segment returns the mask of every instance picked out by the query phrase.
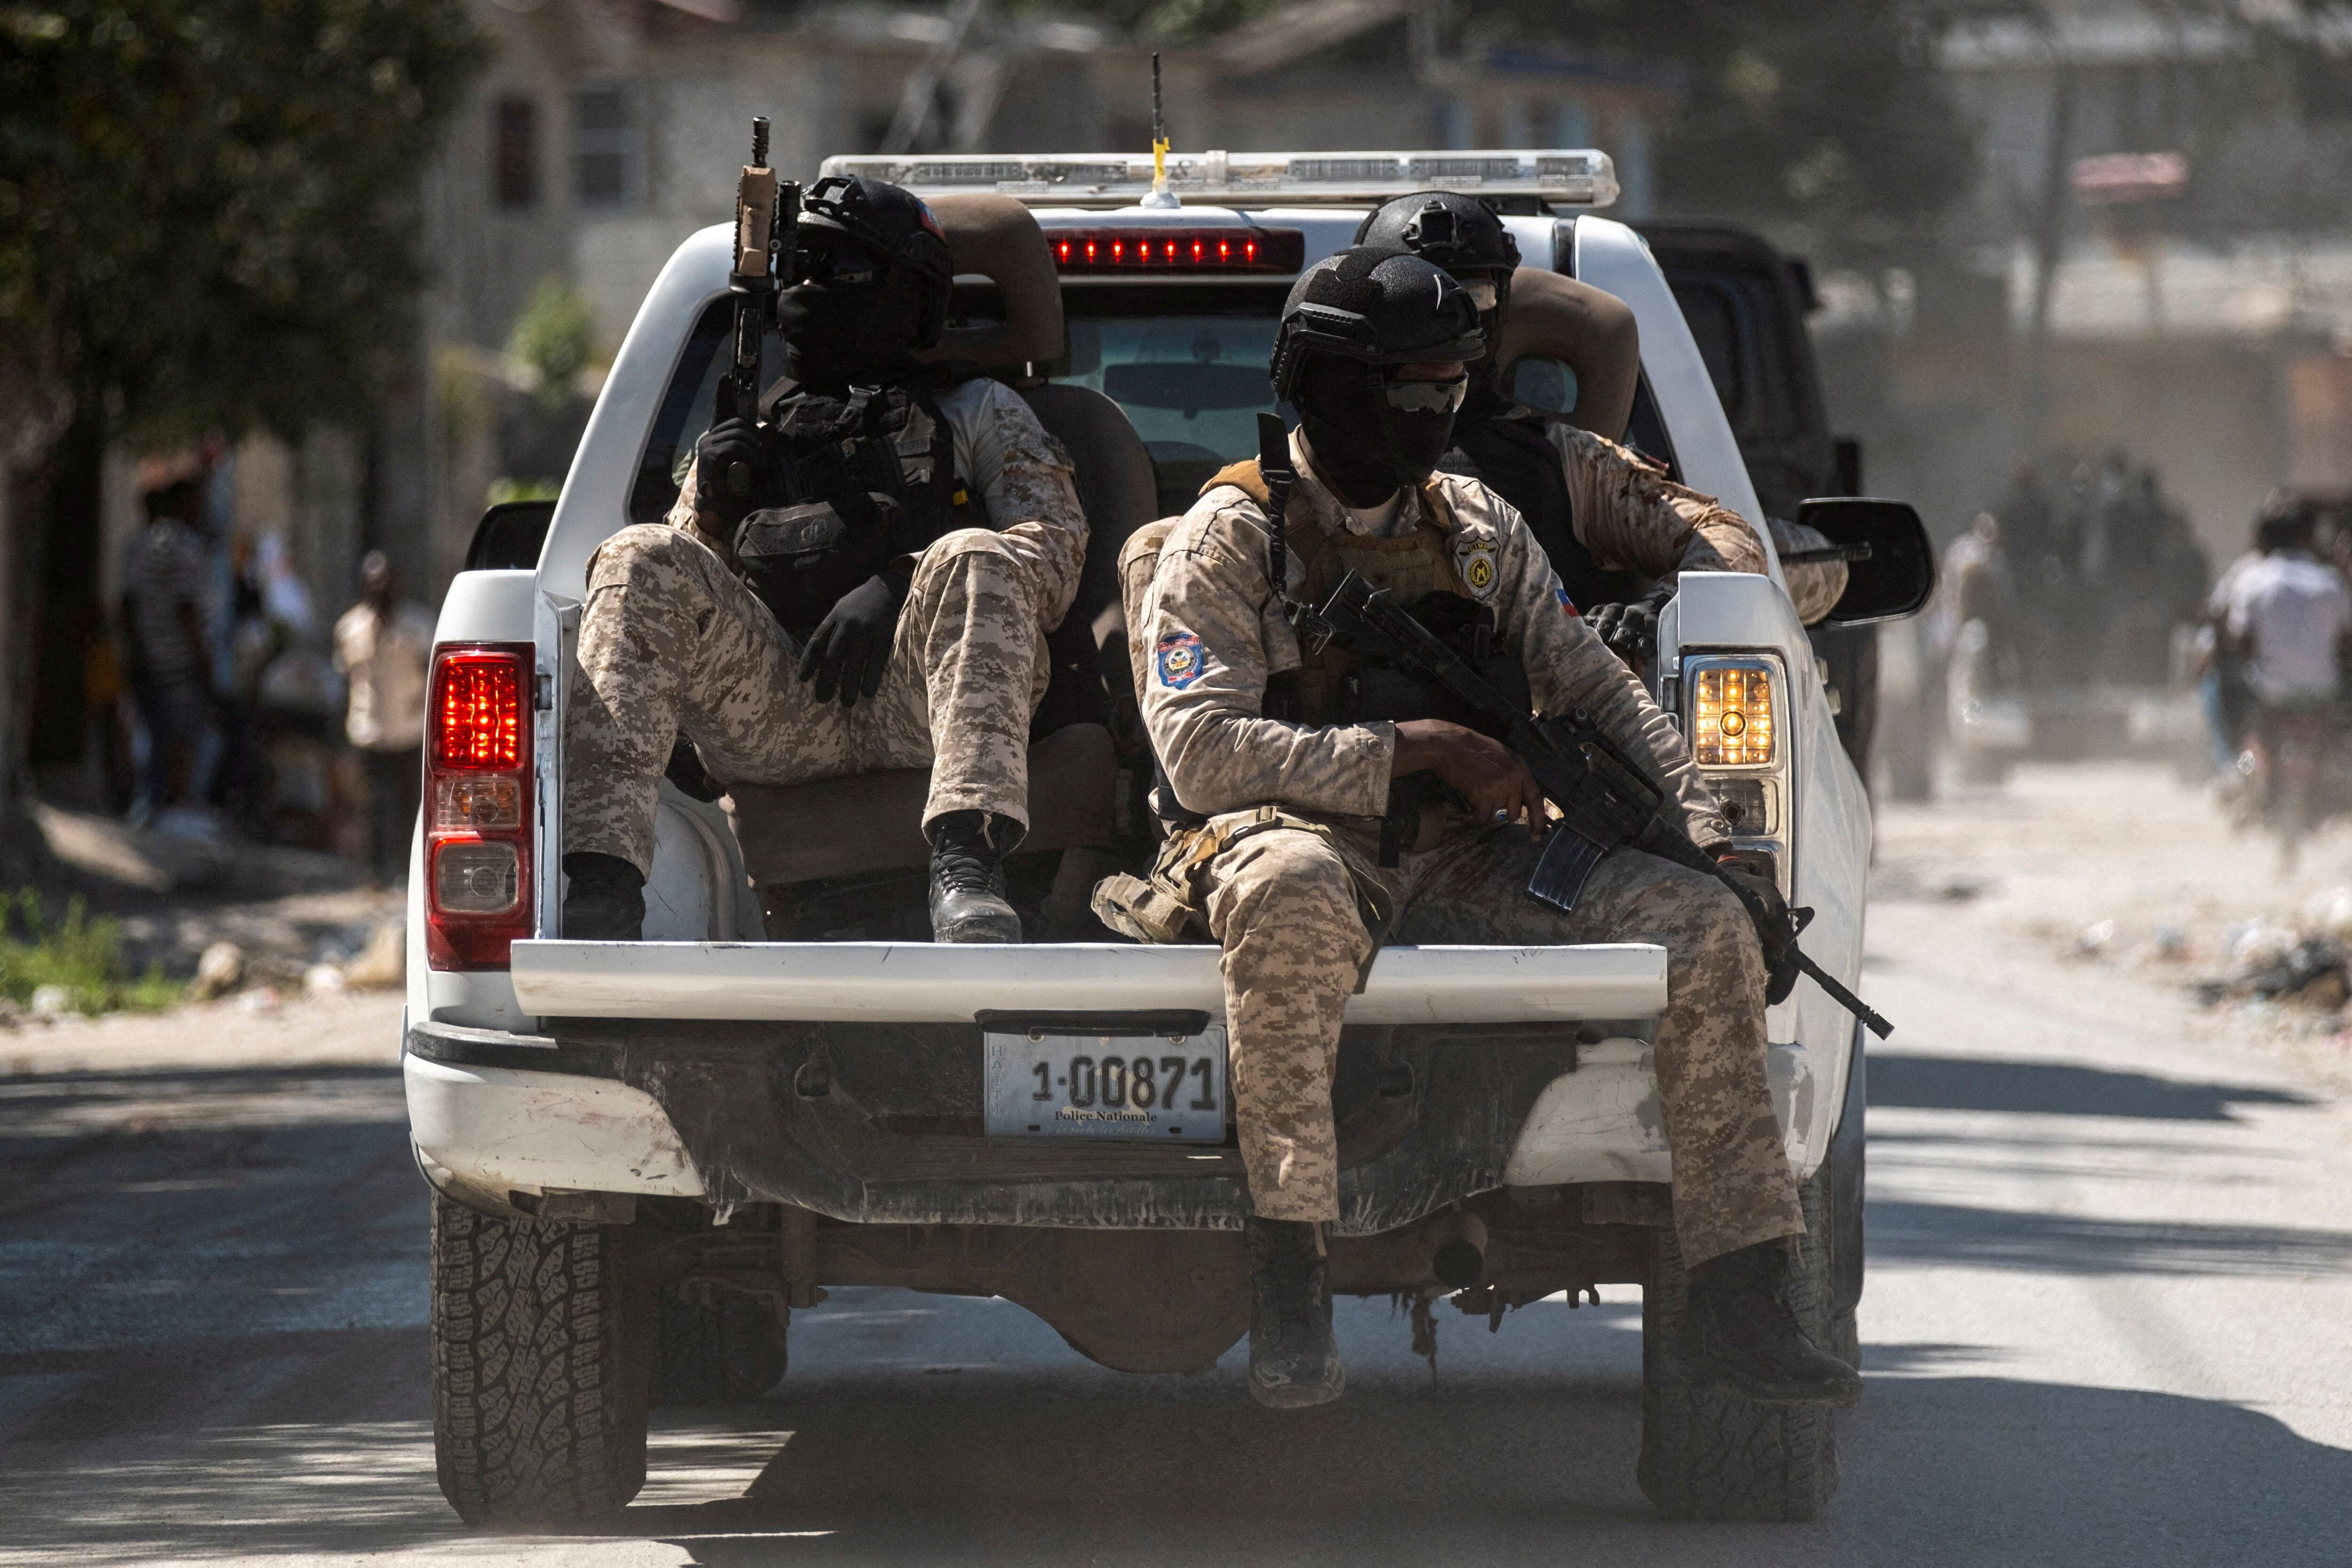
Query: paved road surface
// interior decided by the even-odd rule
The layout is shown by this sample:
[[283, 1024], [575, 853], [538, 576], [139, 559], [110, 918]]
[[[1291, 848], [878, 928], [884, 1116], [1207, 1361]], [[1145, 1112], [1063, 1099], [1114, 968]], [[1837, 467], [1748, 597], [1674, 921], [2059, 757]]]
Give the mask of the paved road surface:
[[[2284, 893], [2218, 837], [2202, 805], [2148, 774], [2029, 773], [2007, 794], [1886, 819], [1867, 987], [1901, 1032], [1873, 1061], [1865, 1405], [1843, 1423], [1844, 1489], [1823, 1521], [1805, 1527], [1667, 1527], [1651, 1520], [1631, 1478], [1638, 1428], [1638, 1303], [1621, 1288], [1599, 1310], [1548, 1301], [1486, 1325], [1446, 1313], [1435, 1382], [1383, 1303], [1342, 1309], [1350, 1395], [1330, 1409], [1280, 1416], [1247, 1404], [1234, 1356], [1202, 1379], [1134, 1379], [1093, 1369], [1013, 1306], [847, 1289], [797, 1320], [786, 1398], [747, 1415], [662, 1416], [648, 1489], [614, 1529], [595, 1540], [479, 1540], [460, 1535], [435, 1490], [426, 1426], [423, 1207], [388, 1065], [397, 1002], [355, 997], [256, 1022], [227, 1009], [1, 1038], [0, 1306], [0, 1563], [478, 1561], [602, 1564], [1517, 1563], [1812, 1564], [2341, 1564], [2352, 1560], [2352, 1138], [2343, 1053], [2198, 1012], [2162, 973], [2060, 957], [2061, 937], [2104, 907], [2131, 934], [2172, 918], [2196, 939], [2257, 904], [2352, 876], [2352, 842], [2329, 842]], [[2145, 843], [2191, 846], [2151, 873]]]

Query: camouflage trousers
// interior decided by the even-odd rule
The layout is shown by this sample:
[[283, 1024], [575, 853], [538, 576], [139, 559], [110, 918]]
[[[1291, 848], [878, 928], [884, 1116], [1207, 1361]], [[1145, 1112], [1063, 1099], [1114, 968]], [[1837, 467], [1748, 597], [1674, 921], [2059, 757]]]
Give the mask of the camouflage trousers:
[[924, 821], [958, 809], [989, 810], [1027, 825], [1028, 723], [1050, 675], [1032, 574], [995, 532], [974, 529], [946, 534], [919, 555], [878, 692], [849, 708], [819, 700], [796, 673], [800, 648], [765, 606], [713, 552], [679, 527], [651, 523], [628, 527], [608, 539], [591, 560], [578, 643], [579, 681], [568, 703], [565, 733], [564, 849], [616, 855], [646, 872], [651, 865], [656, 793], [677, 736], [688, 738], [717, 780], [777, 785], [929, 764], [934, 770]]
[[1799, 1198], [1767, 1085], [1763, 964], [1751, 923], [1736, 898], [1713, 879], [1631, 849], [1615, 850], [1595, 869], [1573, 913], [1561, 914], [1524, 893], [1539, 848], [1520, 826], [1461, 829], [1391, 869], [1378, 868], [1376, 839], [1335, 824], [1328, 836], [1282, 826], [1237, 837], [1203, 867], [1206, 919], [1221, 944], [1238, 1134], [1255, 1212], [1272, 1218], [1328, 1221], [1339, 1216], [1337, 1149], [1330, 1092], [1343, 1012], [1370, 942], [1358, 907], [1357, 879], [1371, 878], [1395, 900], [1390, 940], [1402, 943], [1536, 944], [1654, 942], [1668, 951], [1668, 1005], [1657, 1020], [1654, 1066], [1673, 1161], [1675, 1224], [1685, 1258], [1693, 1263], [1758, 1242], [1803, 1232]]

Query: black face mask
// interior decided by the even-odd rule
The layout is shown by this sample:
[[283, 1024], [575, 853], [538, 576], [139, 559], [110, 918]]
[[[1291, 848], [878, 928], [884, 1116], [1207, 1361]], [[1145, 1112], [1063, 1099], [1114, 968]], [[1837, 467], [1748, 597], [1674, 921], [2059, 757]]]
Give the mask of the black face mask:
[[911, 290], [890, 288], [887, 275], [879, 281], [864, 284], [796, 285], [779, 295], [776, 309], [779, 328], [786, 346], [789, 374], [795, 382], [816, 389], [837, 388], [882, 381], [907, 367], [916, 331]]
[[[1418, 486], [1427, 480], [1450, 442], [1459, 384], [1390, 382], [1364, 365], [1328, 355], [1302, 368], [1295, 401], [1318, 470], [1344, 502], [1356, 507], [1378, 506], [1402, 488]], [[1398, 406], [1399, 397], [1433, 406]]]

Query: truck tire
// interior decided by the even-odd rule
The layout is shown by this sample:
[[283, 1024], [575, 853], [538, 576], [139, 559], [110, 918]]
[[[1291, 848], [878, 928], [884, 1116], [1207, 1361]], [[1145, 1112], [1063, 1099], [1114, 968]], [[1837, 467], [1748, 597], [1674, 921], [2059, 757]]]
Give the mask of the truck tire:
[[786, 1338], [770, 1304], [746, 1297], [723, 1295], [708, 1304], [673, 1290], [663, 1291], [657, 1299], [651, 1403], [656, 1407], [758, 1404], [786, 1372]]
[[480, 1215], [436, 1193], [432, 1195], [432, 1385], [437, 1474], [442, 1492], [467, 1524], [478, 1529], [561, 1528], [606, 1516], [623, 1508], [642, 1488], [646, 1475], [648, 1362], [644, 1344], [649, 1308], [625, 1278], [626, 1227], [507, 1220]]
[[[1686, 1278], [1671, 1227], [1657, 1228], [1643, 1305], [1643, 1431], [1637, 1476], [1641, 1489], [1669, 1518], [1714, 1521], [1801, 1521], [1813, 1519], [1835, 1492], [1839, 1478], [1833, 1410], [1818, 1406], [1769, 1406], [1696, 1387], [1682, 1348]], [[1792, 1305], [1805, 1331], [1826, 1348], [1832, 1348], [1829, 1311], [1831, 1285], [1826, 1237], [1829, 1208], [1825, 1168], [1801, 1189], [1807, 1228], [1792, 1274]]]

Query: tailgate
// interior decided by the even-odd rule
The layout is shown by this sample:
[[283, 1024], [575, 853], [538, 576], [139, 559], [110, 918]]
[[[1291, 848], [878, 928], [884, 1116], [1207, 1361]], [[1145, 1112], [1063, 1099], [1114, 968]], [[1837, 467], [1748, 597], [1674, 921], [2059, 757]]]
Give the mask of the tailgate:
[[[979, 1013], [1074, 1013], [1186, 1011], [1224, 1014], [1219, 949], [1212, 945], [1052, 944], [994, 946], [909, 942], [603, 942], [544, 940], [512, 944], [512, 981], [523, 1010], [548, 1017], [834, 1022], [971, 1023]], [[1390, 1025], [1643, 1019], [1657, 1016], [1666, 1001], [1666, 954], [1663, 946], [1630, 943], [1565, 946], [1393, 946], [1381, 950], [1363, 992], [1349, 1000], [1346, 1016], [1350, 1025]]]

